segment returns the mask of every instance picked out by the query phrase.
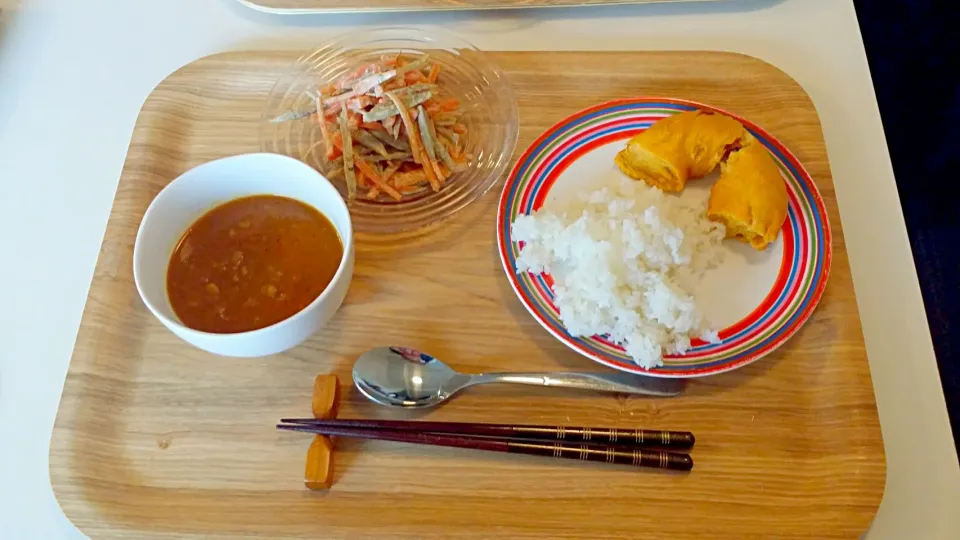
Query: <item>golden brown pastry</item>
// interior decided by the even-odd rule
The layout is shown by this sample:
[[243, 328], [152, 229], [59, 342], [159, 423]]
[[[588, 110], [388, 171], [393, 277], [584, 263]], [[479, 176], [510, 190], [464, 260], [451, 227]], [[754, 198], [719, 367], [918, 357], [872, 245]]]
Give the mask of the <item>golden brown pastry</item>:
[[747, 242], [757, 250], [761, 250], [775, 240], [786, 218], [788, 202], [786, 186], [776, 164], [763, 144], [748, 134], [739, 150], [732, 152], [721, 165], [720, 177], [711, 189], [707, 212], [708, 218], [725, 224], [727, 237], [737, 238]]
[[785, 184], [775, 163], [764, 146], [751, 135], [738, 121], [725, 115], [699, 111], [689, 111], [664, 118], [628, 141], [627, 146], [616, 155], [615, 164], [628, 176], [668, 192], [681, 192], [687, 181], [707, 175], [720, 165], [720, 177], [711, 190], [707, 213], [708, 218], [726, 225], [727, 238], [739, 238], [760, 251], [776, 238], [787, 214], [787, 196]]
[[689, 111], [670, 116], [657, 121], [649, 128], [631, 139], [615, 159], [616, 164], [627, 175], [669, 192], [681, 192], [688, 179], [706, 176], [719, 164], [729, 150], [737, 146], [746, 133], [742, 125], [732, 118], [722, 115], [699, 111]]

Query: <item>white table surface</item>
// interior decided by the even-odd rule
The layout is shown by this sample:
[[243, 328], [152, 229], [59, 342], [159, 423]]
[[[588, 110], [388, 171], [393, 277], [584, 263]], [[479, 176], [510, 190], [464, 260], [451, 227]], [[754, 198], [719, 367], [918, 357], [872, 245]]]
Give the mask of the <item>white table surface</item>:
[[8, 9], [16, 0], [0, 0], [0, 73], [0, 282], [3, 292], [0, 308], [0, 537], [13, 539], [81, 537], [59, 510], [49, 484], [48, 451], [52, 425], [105, 225], [138, 109], [152, 88], [171, 71], [201, 56], [232, 49], [307, 48], [325, 37], [353, 27], [402, 23], [453, 28], [484, 49], [547, 50], [714, 49], [748, 53], [775, 64], [799, 81], [812, 97], [821, 116], [855, 282], [887, 453], [888, 477], [886, 493], [868, 539], [960, 539], [960, 475], [917, 282], [863, 46], [851, 0], [730, 0], [712, 3], [460, 14], [360, 15], [279, 17], [255, 12], [231, 0], [27, 0], [21, 8]]

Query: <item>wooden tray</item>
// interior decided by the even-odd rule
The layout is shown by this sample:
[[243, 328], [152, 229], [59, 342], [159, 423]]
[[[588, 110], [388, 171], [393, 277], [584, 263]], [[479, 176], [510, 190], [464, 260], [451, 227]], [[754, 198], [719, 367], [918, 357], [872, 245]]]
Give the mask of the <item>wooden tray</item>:
[[824, 195], [835, 233], [834, 269], [821, 305], [801, 332], [775, 354], [736, 372], [692, 381], [682, 398], [644, 399], [517, 387], [478, 387], [423, 417], [446, 420], [689, 429], [698, 435], [693, 474], [670, 474], [609, 466], [389, 443], [339, 441], [334, 489], [314, 494], [302, 488], [302, 471], [310, 436], [277, 432], [272, 425], [283, 416], [308, 416], [314, 374], [331, 371], [340, 375], [344, 397], [341, 417], [405, 417], [367, 402], [349, 384], [352, 359], [372, 345], [407, 344], [432, 352], [464, 371], [602, 369], [559, 344], [526, 313], [506, 282], [494, 247], [497, 188], [428, 235], [390, 241], [359, 237], [355, 278], [344, 305], [331, 324], [308, 343], [284, 355], [262, 359], [222, 359], [191, 348], [162, 327], [143, 306], [133, 285], [131, 263], [135, 233], [144, 210], [163, 186], [187, 168], [225, 155], [258, 150], [258, 120], [267, 91], [297, 55], [289, 52], [239, 52], [208, 57], [184, 67], [162, 82], [147, 100], [137, 121], [87, 302], [53, 435], [50, 460], [53, 486], [63, 511], [87, 535], [139, 538], [496, 538], [855, 538], [867, 528], [880, 502], [885, 480], [884, 454], [848, 262], [818, 117], [808, 96], [792, 79], [774, 67], [750, 57], [718, 52], [548, 53], [493, 53], [493, 58], [513, 80], [520, 100], [520, 151], [552, 123], [596, 102], [637, 95], [675, 96], [712, 104], [754, 120], [784, 142], [807, 166]]
[[615, 5], [653, 3], [702, 1], [721, 1], [719, 0], [239, 0], [244, 4], [257, 10], [281, 14], [383, 12], [410, 11], [434, 11], [443, 10], [452, 11], [549, 7], [567, 7], [601, 5]]

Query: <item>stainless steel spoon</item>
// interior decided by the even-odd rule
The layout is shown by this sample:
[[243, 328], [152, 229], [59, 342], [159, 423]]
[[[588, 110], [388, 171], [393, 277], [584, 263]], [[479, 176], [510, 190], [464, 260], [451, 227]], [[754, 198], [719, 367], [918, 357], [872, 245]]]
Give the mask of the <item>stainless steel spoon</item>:
[[460, 390], [473, 385], [496, 382], [568, 388], [666, 397], [677, 395], [684, 389], [684, 380], [646, 377], [625, 373], [612, 372], [608, 373], [494, 373], [471, 375], [458, 373], [438, 359], [415, 349], [399, 347], [383, 347], [370, 350], [359, 357], [353, 367], [353, 377], [357, 388], [372, 401], [383, 405], [405, 408], [425, 408], [440, 404]]

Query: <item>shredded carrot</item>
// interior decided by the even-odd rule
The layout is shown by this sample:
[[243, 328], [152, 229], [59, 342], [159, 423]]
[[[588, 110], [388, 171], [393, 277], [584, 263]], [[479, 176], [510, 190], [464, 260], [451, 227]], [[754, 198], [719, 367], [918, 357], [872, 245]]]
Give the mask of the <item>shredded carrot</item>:
[[429, 74], [427, 78], [427, 82], [433, 84], [437, 81], [440, 71], [440, 67], [439, 63], [434, 63], [431, 68]]
[[380, 192], [379, 188], [377, 186], [373, 186], [366, 194], [366, 198], [371, 199], [376, 199]]
[[440, 103], [442, 111], [447, 112], [453, 112], [458, 110], [460, 106], [459, 100], [455, 98], [452, 98], [445, 100]]
[[422, 73], [418, 71], [413, 71], [405, 74], [404, 77], [404, 81], [408, 84], [413, 84], [426, 81], [426, 79]]
[[385, 184], [391, 185], [392, 178], [402, 165], [403, 164], [399, 162], [390, 165], [386, 168], [383, 174], [383, 180]]
[[430, 160], [422, 146], [420, 147], [421, 154], [421, 161], [426, 163], [423, 167], [428, 181], [435, 192], [441, 188], [440, 180], [437, 176], [434, 168], [435, 164]]
[[405, 78], [399, 78], [394, 80], [393, 80], [382, 85], [381, 86], [384, 91], [391, 90], [395, 90], [406, 86]]
[[419, 170], [396, 173], [393, 178], [394, 180], [394, 185], [398, 188], [406, 187], [420, 184], [428, 180], [423, 168]]
[[361, 157], [357, 156], [354, 160], [355, 164], [360, 171], [364, 173], [365, 176], [371, 177], [371, 181], [374, 178], [379, 178], [379, 176], [369, 164]]
[[331, 135], [330, 139], [331, 145], [327, 147], [326, 156], [328, 160], [332, 160], [341, 156], [343, 148], [342, 135], [338, 130]]
[[454, 124], [452, 128], [454, 132], [458, 134], [463, 135], [467, 133], [467, 128], [463, 124], [457, 123], [458, 124]]
[[402, 197], [400, 193], [390, 186], [382, 181], [380, 177], [374, 169], [364, 160], [358, 156], [355, 156], [354, 160], [355, 164], [362, 174], [361, 176], [365, 177], [371, 181], [373, 185], [377, 187], [395, 199], [399, 201]]
[[343, 101], [326, 104], [324, 109], [325, 117], [331, 119], [335, 119], [339, 112], [343, 107]]

